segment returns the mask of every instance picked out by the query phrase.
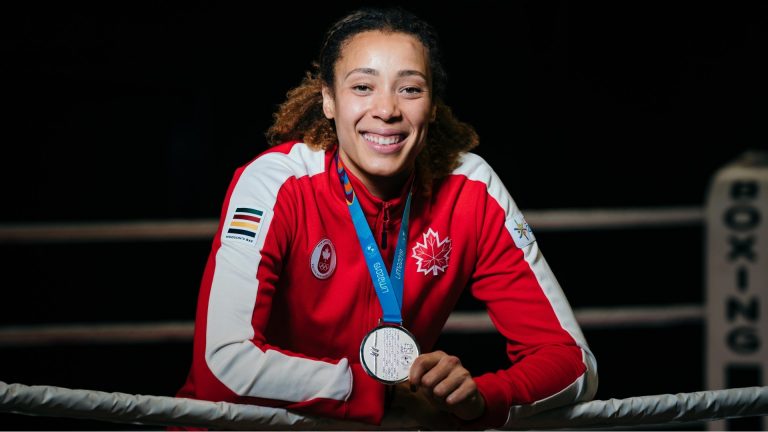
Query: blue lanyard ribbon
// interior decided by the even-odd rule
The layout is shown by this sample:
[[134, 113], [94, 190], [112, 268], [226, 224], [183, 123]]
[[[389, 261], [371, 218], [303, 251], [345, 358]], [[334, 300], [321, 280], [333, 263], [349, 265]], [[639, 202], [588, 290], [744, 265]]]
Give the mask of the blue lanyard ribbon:
[[375, 290], [383, 311], [382, 322], [402, 324], [402, 296], [404, 284], [405, 250], [407, 242], [409, 214], [412, 194], [410, 190], [406, 202], [397, 241], [394, 260], [390, 274], [388, 276], [383, 258], [360, 205], [352, 188], [349, 178], [337, 153], [336, 158], [338, 175], [344, 189], [347, 203], [351, 216]]

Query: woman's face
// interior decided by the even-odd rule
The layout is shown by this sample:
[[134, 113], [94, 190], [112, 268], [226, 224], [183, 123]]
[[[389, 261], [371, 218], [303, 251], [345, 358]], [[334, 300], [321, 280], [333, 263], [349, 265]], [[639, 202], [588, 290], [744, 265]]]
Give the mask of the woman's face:
[[380, 197], [393, 189], [398, 191], [413, 169], [417, 154], [425, 147], [428, 124], [434, 117], [428, 54], [423, 44], [412, 36], [402, 33], [386, 33], [378, 31], [370, 31], [354, 35], [342, 48], [341, 55], [335, 66], [334, 89], [323, 88], [323, 109], [327, 118], [334, 120], [340, 148], [340, 156], [346, 167], [365, 184], [371, 193]]

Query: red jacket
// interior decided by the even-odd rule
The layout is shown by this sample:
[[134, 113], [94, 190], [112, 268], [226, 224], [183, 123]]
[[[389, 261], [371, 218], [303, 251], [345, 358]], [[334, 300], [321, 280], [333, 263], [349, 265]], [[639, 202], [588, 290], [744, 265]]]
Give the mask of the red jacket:
[[[376, 326], [382, 314], [336, 172], [333, 151], [314, 151], [301, 142], [277, 145], [237, 171], [227, 193], [220, 224], [204, 274], [198, 300], [192, 369], [179, 397], [256, 404], [378, 424], [384, 415], [385, 386], [366, 375], [359, 362], [360, 343], [367, 332]], [[402, 313], [405, 327], [415, 335], [423, 352], [430, 352], [463, 289], [485, 303], [496, 329], [506, 338], [511, 368], [473, 378], [486, 401], [486, 411], [479, 424], [494, 428], [504, 424], [512, 411], [544, 408], [593, 397], [596, 384], [595, 363], [565, 297], [538, 248], [529, 226], [495, 173], [479, 156], [467, 153], [452, 174], [435, 182], [429, 200], [414, 189], [407, 248]], [[391, 263], [406, 196], [387, 201], [376, 199], [350, 174], [352, 184], [388, 267]]]

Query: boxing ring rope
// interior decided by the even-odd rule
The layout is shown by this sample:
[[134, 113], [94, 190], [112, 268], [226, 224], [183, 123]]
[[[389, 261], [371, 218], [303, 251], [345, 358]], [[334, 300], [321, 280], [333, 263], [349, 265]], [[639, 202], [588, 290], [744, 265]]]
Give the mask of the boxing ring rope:
[[[198, 220], [156, 220], [134, 221], [10, 224], [0, 225], [0, 243], [100, 242], [121, 240], [134, 241], [156, 241], [210, 239], [216, 232], [218, 219], [200, 219]], [[555, 231], [662, 227], [703, 225], [704, 211], [698, 207], [665, 207], [663, 208], [587, 209], [534, 210], [526, 211], [526, 219], [538, 231]]]
[[[295, 429], [310, 430], [410, 429], [420, 426], [397, 411], [390, 411], [380, 426], [300, 415], [283, 409], [221, 402], [212, 402], [189, 399], [69, 389], [49, 386], [28, 386], [0, 382], [0, 411], [19, 414], [91, 419], [122, 423], [157, 425], [200, 426], [221, 429], [263, 429], [278, 430]], [[503, 429], [512, 430], [532, 429], [583, 428], [650, 425], [768, 415], [768, 387], [749, 387], [724, 390], [636, 397], [586, 402], [529, 415], [523, 412], [508, 421]]]
[[[121, 323], [97, 324], [59, 324], [0, 327], [0, 347], [25, 346], [39, 346], [75, 344], [157, 343], [179, 341], [187, 342], [192, 340], [194, 325], [192, 321], [173, 322]], [[702, 322], [704, 318], [704, 308], [699, 305], [675, 305], [670, 306], [593, 308], [583, 308], [574, 310], [576, 319], [582, 329], [663, 326]], [[495, 329], [486, 311], [468, 312], [455, 311], [450, 316], [443, 329], [443, 333], [449, 334], [480, 333], [495, 333]]]

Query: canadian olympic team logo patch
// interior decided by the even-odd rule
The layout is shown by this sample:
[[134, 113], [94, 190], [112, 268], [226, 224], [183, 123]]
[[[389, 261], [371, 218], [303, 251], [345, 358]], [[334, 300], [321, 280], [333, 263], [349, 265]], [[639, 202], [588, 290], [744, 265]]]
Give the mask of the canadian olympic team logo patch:
[[417, 260], [417, 272], [421, 272], [427, 275], [430, 273], [435, 277], [441, 272], [445, 272], [448, 265], [451, 249], [452, 251], [451, 240], [447, 237], [440, 239], [439, 233], [429, 228], [427, 232], [422, 234], [423, 239], [423, 243], [419, 242], [412, 248], [412, 257]]
[[322, 280], [329, 278], [333, 273], [336, 267], [337, 259], [335, 248], [333, 244], [329, 239], [325, 238], [320, 241], [315, 247], [310, 258], [310, 267], [315, 277]]

